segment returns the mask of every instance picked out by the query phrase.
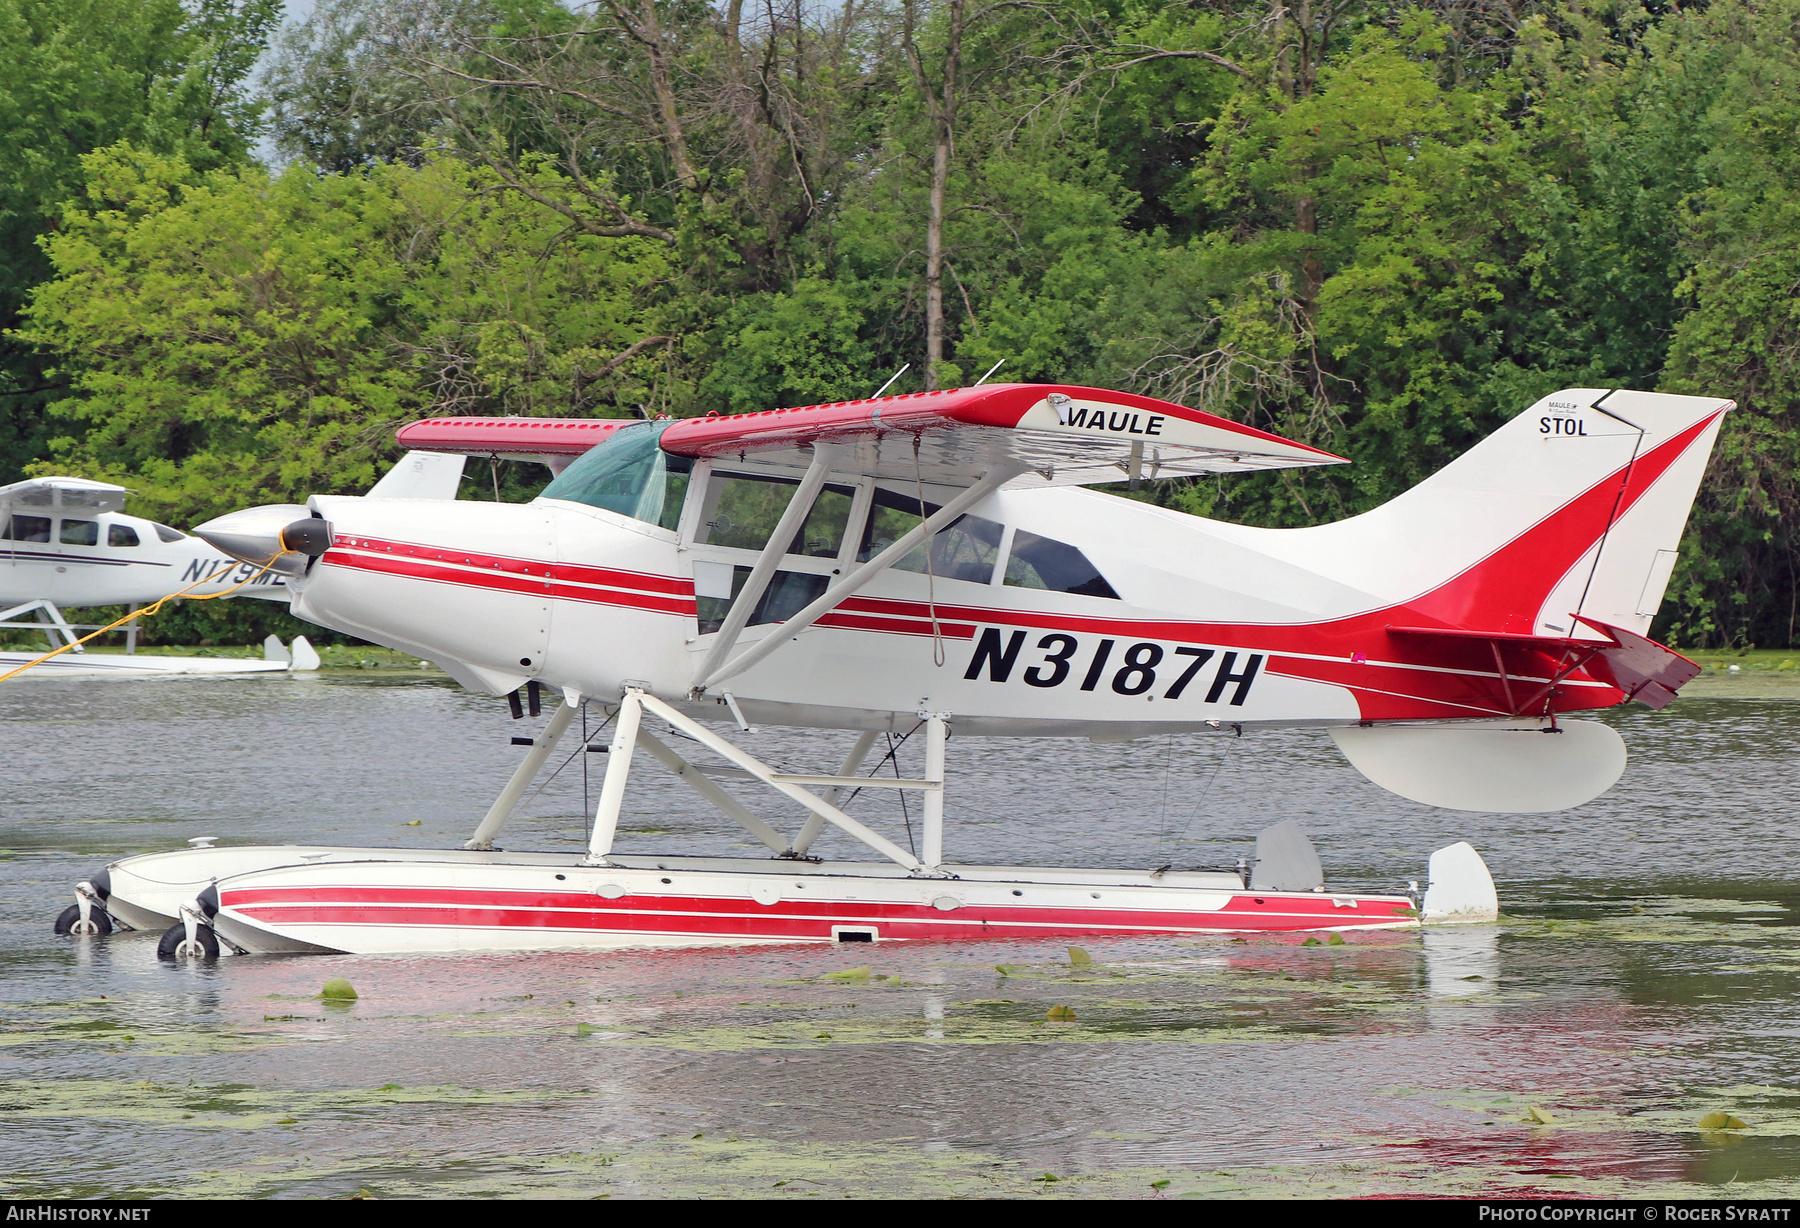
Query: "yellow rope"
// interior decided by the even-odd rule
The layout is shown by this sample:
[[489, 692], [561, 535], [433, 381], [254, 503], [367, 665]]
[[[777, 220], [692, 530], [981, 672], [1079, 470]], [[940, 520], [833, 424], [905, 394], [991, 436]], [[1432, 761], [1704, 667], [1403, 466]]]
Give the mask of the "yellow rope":
[[[166, 602], [184, 597], [194, 589], [213, 581], [209, 578], [197, 582], [187, 588], [165, 596], [152, 603], [86, 635], [80, 639], [57, 648], [0, 676], [1, 683], [17, 675], [133, 620], [153, 616]], [[226, 597], [265, 575], [282, 555], [278, 555], [250, 577], [229, 588], [216, 593], [196, 596], [191, 599], [198, 601], [211, 600]]]

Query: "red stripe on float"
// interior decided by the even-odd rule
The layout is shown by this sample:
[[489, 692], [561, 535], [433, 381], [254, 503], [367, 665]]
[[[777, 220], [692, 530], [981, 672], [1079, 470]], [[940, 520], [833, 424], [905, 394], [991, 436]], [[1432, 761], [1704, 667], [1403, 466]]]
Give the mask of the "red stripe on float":
[[1260, 897], [1234, 896], [1223, 909], [1198, 911], [963, 906], [952, 915], [926, 905], [868, 901], [787, 900], [765, 907], [743, 897], [651, 896], [635, 895], [615, 903], [588, 893], [389, 887], [247, 888], [223, 893], [222, 906], [269, 925], [389, 925], [460, 928], [536, 928], [774, 939], [829, 939], [832, 926], [872, 925], [885, 937], [969, 938], [998, 929], [1039, 934], [1272, 931], [1302, 930], [1327, 925], [1410, 925], [1412, 907], [1405, 901], [1359, 898], [1350, 908], [1332, 903], [1331, 897], [1278, 899], [1277, 908], [1252, 902]]

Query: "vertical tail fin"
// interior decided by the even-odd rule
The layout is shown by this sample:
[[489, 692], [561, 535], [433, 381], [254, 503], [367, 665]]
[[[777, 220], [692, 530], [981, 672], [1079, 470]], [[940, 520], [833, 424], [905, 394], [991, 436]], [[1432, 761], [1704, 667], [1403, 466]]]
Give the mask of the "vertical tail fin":
[[1645, 634], [1674, 567], [1679, 541], [1729, 400], [1639, 392], [1566, 390], [1545, 398], [1427, 480], [1371, 512], [1337, 523], [1294, 531], [1284, 555], [1368, 592], [1406, 623], [1516, 636], [1605, 638], [1583, 624], [1596, 622]]

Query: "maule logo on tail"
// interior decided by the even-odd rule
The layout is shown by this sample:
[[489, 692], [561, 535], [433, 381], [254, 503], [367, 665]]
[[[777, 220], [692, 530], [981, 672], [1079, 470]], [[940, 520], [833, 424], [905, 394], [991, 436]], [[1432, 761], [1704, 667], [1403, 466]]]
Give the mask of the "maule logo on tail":
[[1540, 418], [1540, 433], [1548, 435], [1577, 436], [1587, 437], [1585, 422], [1578, 419], [1546, 416]]

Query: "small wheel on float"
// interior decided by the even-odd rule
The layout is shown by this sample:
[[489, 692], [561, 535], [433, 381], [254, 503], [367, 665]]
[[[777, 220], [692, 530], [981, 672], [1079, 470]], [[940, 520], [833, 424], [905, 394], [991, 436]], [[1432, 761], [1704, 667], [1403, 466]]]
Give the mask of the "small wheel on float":
[[90, 905], [88, 922], [82, 923], [79, 905], [71, 904], [58, 917], [54, 925], [54, 933], [60, 936], [89, 934], [104, 935], [113, 932], [113, 923], [104, 909]]
[[194, 943], [188, 942], [186, 922], [178, 921], [164, 933], [159, 942], [157, 952], [158, 958], [165, 961], [176, 962], [185, 959], [215, 960], [219, 957], [220, 949], [216, 935], [210, 926], [196, 926]]

